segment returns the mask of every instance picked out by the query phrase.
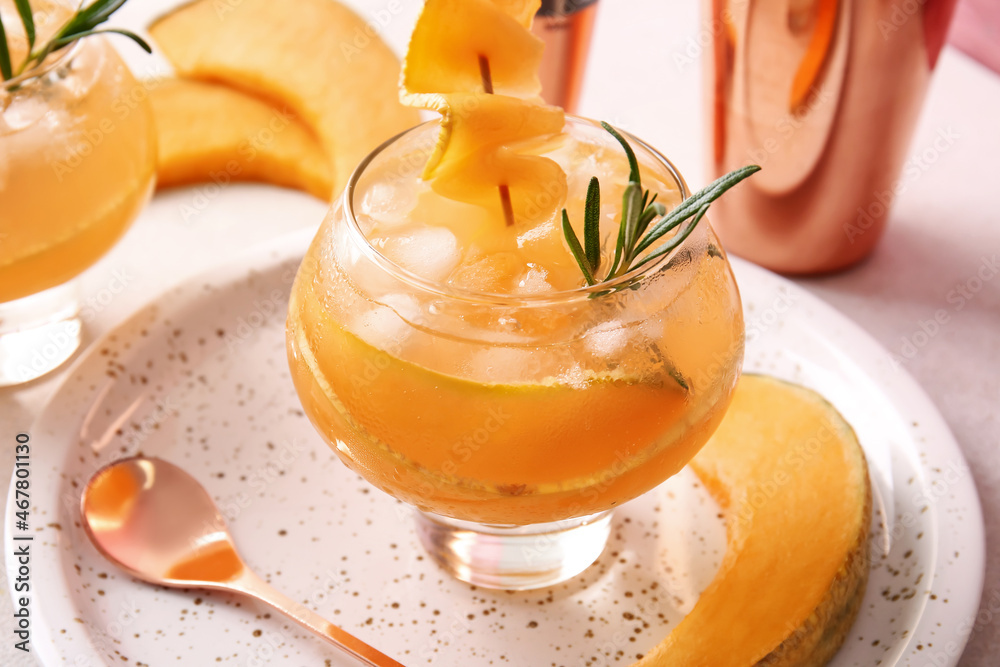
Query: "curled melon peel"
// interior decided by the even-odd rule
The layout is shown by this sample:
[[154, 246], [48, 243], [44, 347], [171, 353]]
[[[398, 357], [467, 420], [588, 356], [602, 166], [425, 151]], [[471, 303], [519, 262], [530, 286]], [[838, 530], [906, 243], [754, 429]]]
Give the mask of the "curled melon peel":
[[383, 141], [420, 122], [417, 112], [398, 103], [399, 61], [379, 37], [368, 35], [365, 22], [351, 10], [332, 0], [297, 0], [290, 11], [288, 3], [271, 0], [241, 0], [237, 3], [222, 3], [211, 0], [197, 0], [175, 10], [155, 21], [148, 31], [180, 76], [221, 82], [290, 109], [312, 130], [331, 163], [335, 190], [341, 189], [359, 162]]
[[726, 556], [714, 580], [702, 594], [694, 608], [662, 643], [636, 664], [642, 667], [750, 667], [755, 665], [807, 667], [826, 665], [842, 644], [860, 608], [868, 576], [872, 496], [865, 457], [850, 426], [828, 402], [810, 390], [774, 379], [751, 375], [742, 377], [730, 408], [714, 436], [690, 464], [727, 512], [728, 540]]
[[564, 125], [564, 115], [561, 109], [536, 104], [512, 97], [477, 93], [451, 93], [447, 94], [426, 94], [418, 96], [421, 106], [438, 112], [442, 115], [441, 130], [436, 147], [425, 167], [423, 178], [434, 178], [439, 165], [449, 169], [451, 163], [460, 161], [475, 153], [487, 153], [498, 148], [561, 131]]
[[543, 44], [529, 29], [541, 0], [427, 0], [414, 30], [402, 70], [400, 99], [406, 104], [439, 112], [442, 116], [439, 138], [422, 175], [437, 193], [447, 198], [487, 208], [511, 223], [503, 209], [503, 197], [509, 202], [515, 220], [535, 221], [552, 217], [566, 198], [566, 180], [561, 168], [553, 161], [517, 148], [520, 144], [559, 133], [565, 124], [563, 110], [542, 104], [539, 96], [541, 89], [538, 77]]
[[215, 180], [260, 181], [301, 190], [328, 201], [334, 194], [330, 164], [314, 137], [293, 115], [240, 92], [217, 84], [178, 79], [165, 81], [152, 90], [150, 98], [154, 112], [158, 134], [157, 185], [161, 188]]
[[460, 160], [450, 160], [438, 171], [431, 184], [433, 190], [446, 198], [477, 205], [494, 213], [499, 221], [502, 212], [497, 206], [498, 201], [497, 183], [503, 183], [508, 186], [513, 215], [518, 224], [531, 224], [550, 219], [555, 208], [564, 200], [567, 187], [566, 176], [560, 166], [552, 160], [518, 154], [504, 147], [500, 147], [489, 151], [479, 151]]

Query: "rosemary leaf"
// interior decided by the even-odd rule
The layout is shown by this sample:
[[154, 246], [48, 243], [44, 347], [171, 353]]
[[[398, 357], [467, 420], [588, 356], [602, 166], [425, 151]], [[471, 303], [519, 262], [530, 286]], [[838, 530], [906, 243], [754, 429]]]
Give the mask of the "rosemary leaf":
[[9, 49], [5, 30], [3, 25], [2, 18], [0, 18], [0, 73], [5, 81], [13, 78]]
[[151, 47], [143, 38], [128, 30], [117, 28], [97, 28], [106, 21], [128, 0], [95, 0], [84, 8], [84, 0], [80, 2], [80, 6], [54, 37], [35, 50], [34, 46], [37, 37], [33, 19], [30, 0], [14, 0], [29, 42], [28, 55], [15, 71], [10, 62], [10, 55], [5, 33], [0, 24], [0, 72], [4, 80], [9, 80], [32, 68], [42, 64], [50, 54], [74, 43], [79, 39], [99, 34], [117, 33], [130, 38], [146, 51], [152, 53]]
[[625, 242], [625, 225], [623, 223], [619, 225], [619, 231], [616, 244], [616, 249], [614, 259], [610, 270], [608, 274], [609, 277], [615, 275], [620, 263], [623, 259]]
[[126, 36], [133, 40], [148, 53], [152, 53], [152, 48], [145, 40], [138, 35], [126, 29], [114, 28], [88, 30], [58, 39], [53, 42], [55, 46], [52, 50], [56, 50], [74, 42], [81, 38], [94, 35], [103, 34], [114, 33]]
[[634, 152], [629, 144], [620, 133], [607, 123], [602, 120], [601, 126], [613, 136], [622, 146], [626, 154], [630, 168], [630, 182], [641, 183], [638, 164]]
[[626, 267], [634, 257], [633, 250], [637, 241], [636, 231], [641, 213], [641, 185], [636, 182], [630, 182], [626, 188], [623, 197], [621, 226], [624, 230], [624, 244], [622, 268]]
[[33, 17], [33, 13], [28, 0], [14, 0], [20, 18], [25, 29], [25, 33], [27, 38], [29, 51], [34, 46], [36, 35]]
[[586, 257], [592, 276], [596, 276], [600, 267], [601, 260], [600, 243], [600, 188], [598, 178], [593, 176], [588, 187], [585, 209], [584, 241]]
[[97, 0], [84, 9], [80, 10], [61, 32], [64, 34], [69, 32], [78, 33], [91, 30], [105, 21], [127, 1], [125, 0]]
[[642, 259], [637, 266], [642, 266], [667, 254], [679, 246], [694, 230], [707, 212], [710, 204], [706, 204], [700, 208], [695, 216], [685, 228], [661, 246]]
[[712, 203], [728, 190], [754, 173], [761, 170], [758, 165], [750, 165], [724, 175], [715, 181], [684, 201], [654, 226], [642, 240], [636, 249], [636, 256], [643, 251], [678, 224], [695, 214], [703, 205]]
[[584, 254], [577, 236], [570, 223], [567, 210], [563, 208], [562, 213], [562, 218], [563, 232], [571, 251], [581, 270], [588, 285], [595, 285], [594, 279], [589, 269], [587, 259]]
[[673, 366], [673, 365], [669, 365], [668, 372], [671, 378], [675, 380], [685, 391], [689, 390], [690, 388], [689, 384], [682, 374]]
[[645, 209], [640, 217], [636, 232], [636, 238], [642, 237], [652, 220], [666, 214], [666, 209], [663, 204], [652, 202]]
[[[614, 258], [610, 269], [602, 281], [595, 281], [600, 261], [599, 232], [599, 185], [596, 177], [591, 179], [585, 204], [584, 251], [570, 223], [567, 210], [563, 208], [563, 232], [569, 247], [589, 286], [613, 280], [651, 263], [676, 249], [690, 236], [706, 214], [710, 205], [730, 189], [761, 169], [756, 165], [750, 165], [725, 175], [687, 199], [668, 213], [664, 205], [656, 202], [657, 194], [642, 188], [638, 164], [635, 154], [623, 136], [607, 123], [601, 122], [602, 127], [620, 143], [627, 156], [630, 167], [629, 181], [624, 191], [621, 216]], [[638, 289], [640, 285], [636, 279], [624, 284], [590, 294], [589, 298], [595, 298], [624, 289]], [[658, 240], [685, 223], [689, 223], [657, 248], [642, 256]], [[683, 387], [687, 386], [683, 378], [679, 376], [678, 381]], [[723, 256], [716, 248], [716, 256]]]

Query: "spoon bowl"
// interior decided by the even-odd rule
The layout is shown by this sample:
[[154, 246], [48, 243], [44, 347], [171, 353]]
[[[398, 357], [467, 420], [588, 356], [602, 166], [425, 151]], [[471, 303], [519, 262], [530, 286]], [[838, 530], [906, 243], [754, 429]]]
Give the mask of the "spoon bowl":
[[138, 579], [161, 586], [226, 590], [251, 596], [268, 604], [363, 663], [377, 667], [398, 667], [402, 665], [327, 621], [317, 614], [273, 589], [248, 568], [239, 555], [222, 516], [204, 487], [184, 470], [162, 459], [140, 456], [117, 461], [97, 471], [85, 486], [81, 499], [81, 513], [85, 530], [96, 548], [110, 561]]
[[196, 480], [177, 466], [158, 459], [133, 458], [119, 461], [98, 471], [89, 482], [83, 494], [81, 508], [87, 533], [103, 555], [137, 578], [160, 585], [209, 587], [222, 584], [226, 587], [246, 569], [210, 496]]

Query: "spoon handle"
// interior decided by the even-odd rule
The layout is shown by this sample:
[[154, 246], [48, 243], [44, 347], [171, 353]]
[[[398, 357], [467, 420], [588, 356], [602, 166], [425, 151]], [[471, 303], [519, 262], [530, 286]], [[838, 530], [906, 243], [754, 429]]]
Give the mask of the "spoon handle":
[[247, 568], [237, 581], [233, 582], [233, 587], [268, 604], [325, 640], [370, 667], [406, 667], [328, 621], [312, 610], [280, 593]]

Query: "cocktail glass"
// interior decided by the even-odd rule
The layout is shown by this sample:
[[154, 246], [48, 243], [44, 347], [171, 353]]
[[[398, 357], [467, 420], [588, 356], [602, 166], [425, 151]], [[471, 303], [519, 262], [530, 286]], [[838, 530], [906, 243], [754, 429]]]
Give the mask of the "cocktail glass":
[[[101, 37], [90, 37], [53, 55], [44, 64], [0, 85], [0, 386], [19, 384], [43, 376], [71, 356], [81, 341], [80, 295], [76, 277], [106, 253], [117, 242], [149, 198], [155, 179], [156, 139], [147, 91], [136, 81], [115, 49]], [[45, 18], [53, 30], [69, 13], [68, 4], [35, 2], [37, 21]], [[16, 53], [19, 22], [12, 3], [0, 0], [4, 21]]]
[[[328, 215], [300, 267], [289, 305], [287, 344], [292, 376], [306, 414], [343, 462], [380, 489], [417, 508], [417, 531], [426, 550], [456, 578], [489, 588], [528, 589], [551, 585], [580, 573], [600, 555], [608, 538], [612, 510], [676, 474], [706, 442], [727, 408], [743, 362], [744, 330], [739, 294], [728, 263], [709, 225], [703, 223], [674, 251], [652, 265], [600, 286], [560, 288], [560, 270], [575, 271], [574, 283], [583, 283], [554, 219], [534, 221], [515, 231], [518, 257], [531, 258], [506, 294], [488, 286], [511, 266], [490, 256], [490, 222], [477, 222], [473, 207], [437, 198], [418, 176], [439, 129], [432, 121], [389, 140], [362, 162]], [[601, 176], [610, 253], [613, 249], [615, 212], [629, 175], [625, 156], [607, 133], [591, 121], [568, 116], [565, 136], [541, 153], [559, 162], [568, 176], [567, 208], [580, 214], [589, 177]], [[688, 195], [683, 179], [667, 159], [633, 137], [644, 181], [671, 208]], [[374, 228], [389, 229], [388, 236], [372, 237]]]

